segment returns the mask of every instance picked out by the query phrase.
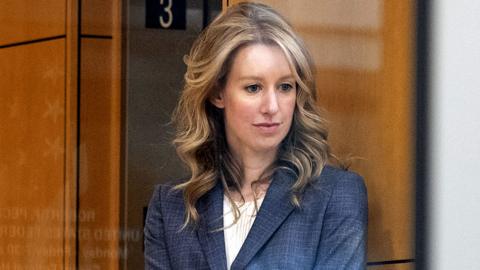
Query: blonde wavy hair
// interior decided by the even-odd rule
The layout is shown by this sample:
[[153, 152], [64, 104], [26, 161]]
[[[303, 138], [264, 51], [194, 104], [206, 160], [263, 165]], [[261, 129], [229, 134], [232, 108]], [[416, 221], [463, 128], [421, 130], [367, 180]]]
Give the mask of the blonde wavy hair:
[[[327, 160], [332, 157], [327, 140], [326, 124], [316, 104], [316, 90], [313, 61], [302, 40], [297, 36], [292, 27], [283, 17], [269, 6], [256, 3], [240, 3], [229, 8], [212, 22], [200, 35], [194, 43], [188, 56], [184, 58], [187, 68], [184, 88], [173, 115], [173, 120], [177, 128], [174, 144], [178, 155], [190, 170], [191, 176], [187, 181], [175, 187], [182, 190], [186, 209], [185, 226], [199, 222], [199, 215], [195, 206], [198, 200], [207, 193], [221, 180], [227, 198], [232, 201], [230, 190], [240, 192], [241, 180], [243, 176], [242, 171], [229, 151], [225, 136], [223, 112], [208, 101], [224, 87], [234, 58], [239, 49], [252, 44], [264, 44], [281, 48], [289, 63], [297, 84], [296, 103], [292, 124], [288, 133], [280, 145], [276, 162], [267, 168], [257, 182], [269, 180], [276, 169], [286, 168], [296, 174], [297, 179], [291, 188], [293, 205], [300, 206], [302, 192], [315, 176], [319, 176]], [[235, 223], [239, 215], [237, 204], [232, 204], [235, 210]]]

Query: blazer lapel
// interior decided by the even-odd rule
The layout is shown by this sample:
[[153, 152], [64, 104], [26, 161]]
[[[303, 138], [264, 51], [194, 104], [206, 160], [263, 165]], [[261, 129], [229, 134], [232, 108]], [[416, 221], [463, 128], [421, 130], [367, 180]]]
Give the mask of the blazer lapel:
[[236, 258], [233, 263], [231, 269], [244, 269], [258, 251], [263, 246], [291, 212], [295, 208], [291, 202], [291, 195], [290, 191], [295, 177], [290, 173], [283, 169], [280, 169], [274, 175], [272, 181], [252, 227]]
[[212, 192], [207, 193], [206, 197], [199, 201], [199, 205], [200, 223], [197, 231], [199, 240], [209, 266], [211, 270], [222, 269], [222, 270], [227, 269], [226, 262], [224, 235], [223, 229], [223, 190], [221, 183], [217, 183]]

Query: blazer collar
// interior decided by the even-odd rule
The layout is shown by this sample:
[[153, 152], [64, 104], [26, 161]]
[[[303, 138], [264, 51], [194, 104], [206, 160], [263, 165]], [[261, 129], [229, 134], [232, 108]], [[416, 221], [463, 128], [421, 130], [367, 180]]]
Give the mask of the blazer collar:
[[272, 181], [254, 222], [237, 256], [232, 265], [231, 269], [244, 269], [255, 255], [270, 238], [272, 235], [294, 209], [294, 206], [291, 202], [291, 193], [290, 191], [295, 179], [293, 173], [289, 172], [285, 169], [279, 169], [274, 173]]
[[[279, 169], [274, 173], [273, 178], [263, 202], [248, 235], [230, 269], [244, 269], [254, 256], [269, 239], [276, 230], [288, 216], [294, 208], [291, 202], [291, 194], [290, 190], [295, 180], [295, 176], [290, 172], [284, 169]], [[215, 187], [204, 198], [199, 201], [199, 212], [201, 220], [197, 231], [200, 243], [207, 259], [210, 269], [226, 269], [226, 259], [224, 235], [223, 226], [223, 200], [224, 192], [221, 184], [219, 180]]]
[[219, 180], [214, 188], [203, 198], [199, 201], [198, 208], [200, 219], [199, 227], [197, 231], [199, 240], [207, 260], [210, 269], [214, 270], [219, 269], [227, 269], [224, 237], [223, 226], [223, 188]]

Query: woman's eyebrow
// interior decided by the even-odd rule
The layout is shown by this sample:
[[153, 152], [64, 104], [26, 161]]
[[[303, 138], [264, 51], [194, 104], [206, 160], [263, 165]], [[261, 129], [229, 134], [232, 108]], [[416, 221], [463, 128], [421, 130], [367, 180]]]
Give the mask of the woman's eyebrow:
[[[240, 80], [256, 80], [260, 81], [263, 80], [263, 77], [259, 76], [251, 75], [244, 75], [246, 76], [241, 76], [237, 79]], [[295, 79], [293, 75], [291, 74], [287, 74], [289, 75], [284, 75], [282, 76], [278, 79], [279, 81], [284, 80], [291, 79]]]
[[293, 75], [291, 74], [287, 74], [289, 75], [285, 75], [279, 78], [279, 80], [283, 80], [292, 79], [294, 80], [295, 79]]
[[258, 76], [250, 75], [245, 75], [247, 76], [242, 76], [237, 79], [241, 80], [262, 80], [262, 77]]

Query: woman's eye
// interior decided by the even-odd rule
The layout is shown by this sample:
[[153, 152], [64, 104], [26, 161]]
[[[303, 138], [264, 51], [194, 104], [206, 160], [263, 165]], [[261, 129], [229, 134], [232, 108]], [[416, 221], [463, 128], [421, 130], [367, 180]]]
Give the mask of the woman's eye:
[[289, 91], [293, 89], [293, 86], [290, 84], [288, 83], [284, 83], [280, 85], [280, 90], [284, 91], [286, 91], [284, 92]]
[[259, 85], [253, 84], [255, 85], [250, 85], [246, 87], [246, 90], [251, 93], [255, 93], [259, 91], [260, 89]]

